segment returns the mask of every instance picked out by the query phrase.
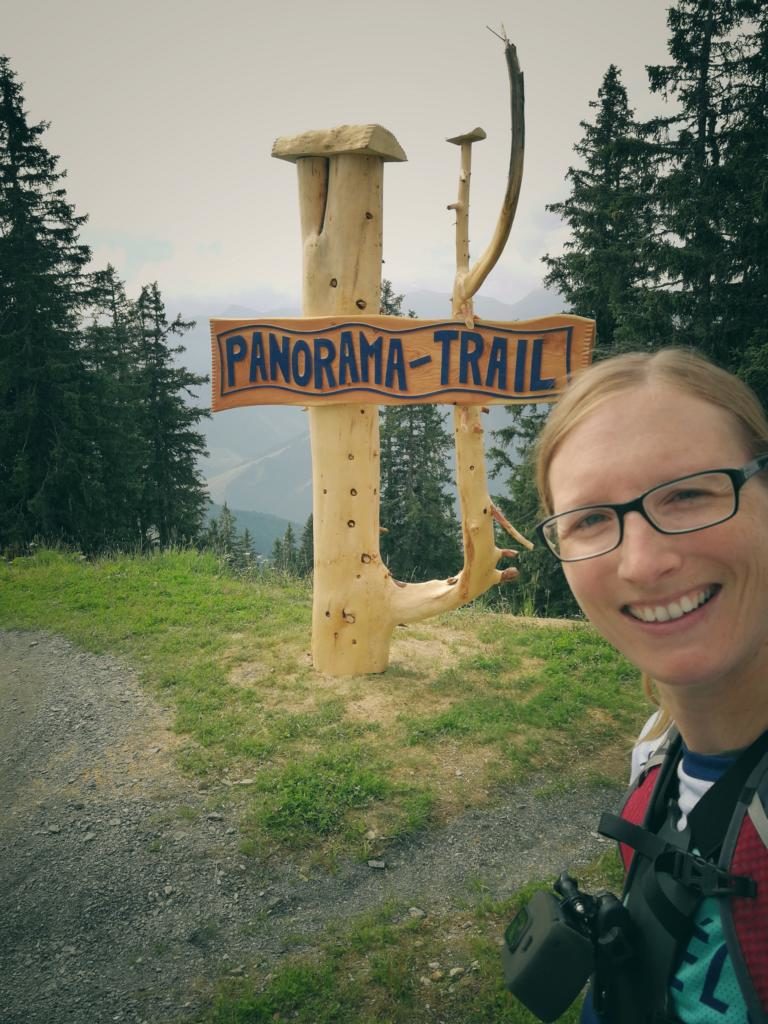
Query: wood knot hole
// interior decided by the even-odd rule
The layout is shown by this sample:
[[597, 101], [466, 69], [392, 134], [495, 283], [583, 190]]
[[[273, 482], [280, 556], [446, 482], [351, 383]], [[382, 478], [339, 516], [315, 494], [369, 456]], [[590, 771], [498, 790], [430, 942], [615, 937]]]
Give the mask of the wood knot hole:
[[362, 299], [358, 299], [355, 304], [358, 309], [363, 310], [365, 309], [367, 305], [366, 301]]
[[356, 524], [355, 520], [351, 519], [349, 520], [348, 520], [347, 524], [349, 528], [354, 528]]
[[366, 220], [372, 220], [374, 217], [373, 213], [369, 211], [367, 211], [365, 215]]
[[358, 492], [355, 488], [351, 488], [350, 491], [350, 495], [353, 496], [357, 496]]
[[365, 564], [369, 564], [371, 561], [371, 557], [369, 554], [365, 553], [361, 555], [361, 562]]
[[330, 281], [330, 287], [335, 288], [337, 287], [338, 283], [337, 279], [333, 277]]

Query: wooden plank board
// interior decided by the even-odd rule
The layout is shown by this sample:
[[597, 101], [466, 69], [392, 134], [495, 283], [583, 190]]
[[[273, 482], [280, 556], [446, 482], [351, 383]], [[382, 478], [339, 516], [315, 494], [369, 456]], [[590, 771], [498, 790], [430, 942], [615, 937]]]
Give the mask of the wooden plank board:
[[332, 405], [337, 404], [508, 404], [552, 401], [560, 394], [568, 379], [590, 363], [595, 333], [594, 320], [563, 314], [529, 320], [501, 323], [477, 320], [472, 330], [455, 320], [437, 321], [385, 316], [355, 317], [332, 316], [283, 319], [211, 319], [213, 411], [258, 404]]

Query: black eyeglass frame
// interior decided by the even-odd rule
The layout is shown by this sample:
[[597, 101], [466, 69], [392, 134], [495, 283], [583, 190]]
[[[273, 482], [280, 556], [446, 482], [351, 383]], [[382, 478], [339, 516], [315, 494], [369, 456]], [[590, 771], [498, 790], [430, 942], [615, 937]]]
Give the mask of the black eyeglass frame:
[[[542, 541], [555, 558], [562, 562], [574, 562], [587, 560], [609, 553], [619, 547], [623, 540], [625, 514], [632, 511], [638, 512], [657, 532], [666, 535], [678, 535], [696, 532], [718, 525], [734, 517], [739, 510], [739, 493], [744, 484], [755, 475], [768, 467], [768, 452], [755, 458], [741, 468], [723, 468], [698, 471], [654, 486], [636, 498], [624, 503], [606, 503], [581, 506], [546, 518], [536, 525], [535, 529]], [[645, 499], [653, 493], [673, 484], [697, 477], [715, 473], [720, 473], [729, 476], [733, 487], [734, 507], [730, 514], [714, 522], [701, 526], [679, 530], [668, 530], [661, 527], [651, 519], [644, 506]], [[546, 536], [545, 529], [549, 524], [563, 516], [576, 512], [587, 511], [592, 509], [610, 509], [616, 513], [619, 525], [618, 538], [615, 544], [603, 551], [574, 558], [564, 558], [555, 551]]]

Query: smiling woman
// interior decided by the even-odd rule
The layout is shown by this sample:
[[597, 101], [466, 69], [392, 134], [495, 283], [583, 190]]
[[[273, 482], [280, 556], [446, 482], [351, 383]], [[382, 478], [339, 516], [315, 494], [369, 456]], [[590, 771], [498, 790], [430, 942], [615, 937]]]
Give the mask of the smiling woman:
[[652, 354], [630, 353], [593, 365], [568, 388], [543, 430], [538, 445], [538, 486], [546, 518], [539, 526], [540, 536], [561, 563], [573, 594], [596, 629], [652, 681], [660, 708], [648, 722], [633, 754], [632, 787], [619, 816], [603, 815], [599, 831], [620, 841], [627, 874], [623, 901], [629, 916], [633, 955], [620, 966], [596, 959], [597, 971], [581, 1019], [609, 1024], [646, 1024], [661, 1020], [692, 1024], [768, 1022], [768, 472], [768, 422], [758, 400], [742, 382], [691, 351], [670, 349]]

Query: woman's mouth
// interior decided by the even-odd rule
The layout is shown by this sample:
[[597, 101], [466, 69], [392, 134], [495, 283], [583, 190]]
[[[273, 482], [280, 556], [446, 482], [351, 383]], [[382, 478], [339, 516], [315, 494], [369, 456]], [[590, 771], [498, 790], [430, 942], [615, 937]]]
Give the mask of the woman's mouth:
[[662, 603], [625, 605], [622, 610], [633, 618], [646, 623], [659, 623], [682, 618], [692, 613], [710, 601], [721, 588], [719, 584], [713, 584], [693, 591], [673, 601]]

